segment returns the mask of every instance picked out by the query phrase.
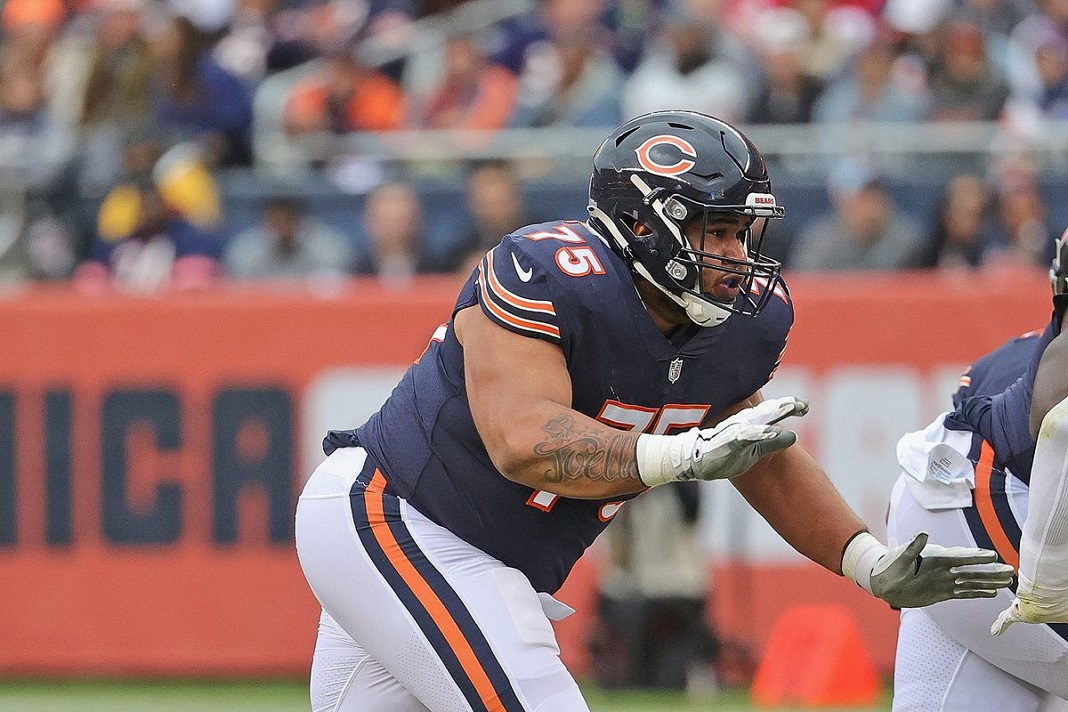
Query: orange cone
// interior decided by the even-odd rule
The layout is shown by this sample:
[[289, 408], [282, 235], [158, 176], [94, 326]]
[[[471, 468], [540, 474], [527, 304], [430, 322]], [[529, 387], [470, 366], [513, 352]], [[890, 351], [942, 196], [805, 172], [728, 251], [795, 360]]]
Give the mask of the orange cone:
[[787, 610], [774, 625], [766, 650], [756, 673], [750, 694], [753, 703], [759, 706], [796, 705], [806, 707], [863, 705], [874, 704], [880, 696], [882, 685], [855, 621], [848, 609], [838, 605], [798, 605]]

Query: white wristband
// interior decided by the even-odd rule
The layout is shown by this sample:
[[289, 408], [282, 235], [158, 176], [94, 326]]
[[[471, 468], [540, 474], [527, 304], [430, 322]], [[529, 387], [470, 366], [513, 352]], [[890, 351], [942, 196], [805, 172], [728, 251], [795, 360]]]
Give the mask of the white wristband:
[[872, 593], [872, 589], [870, 580], [872, 571], [877, 561], [888, 552], [888, 548], [875, 537], [867, 532], [861, 532], [853, 537], [844, 550], [841, 564], [843, 575], [851, 578], [867, 592]]
[[[676, 436], [664, 435], [642, 434], [637, 438], [636, 455], [639, 476], [642, 482], [649, 488], [675, 481], [675, 471], [681, 464], [681, 451]], [[678, 460], [672, 467], [672, 446], [674, 446], [675, 456]]]

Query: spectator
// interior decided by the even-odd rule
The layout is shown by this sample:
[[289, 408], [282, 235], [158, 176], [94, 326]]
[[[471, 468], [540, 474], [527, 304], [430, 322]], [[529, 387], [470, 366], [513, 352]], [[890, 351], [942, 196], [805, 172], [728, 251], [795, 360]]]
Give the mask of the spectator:
[[655, 36], [662, 26], [669, 7], [675, 0], [643, 0], [639, 2], [621, 2], [616, 0], [607, 4], [603, 18], [605, 24], [611, 31], [612, 53], [617, 63], [626, 75], [632, 73], [641, 59], [650, 38]]
[[935, 221], [930, 235], [907, 265], [918, 268], [956, 269], [974, 269], [980, 267], [989, 256], [989, 252], [1002, 238], [995, 224], [994, 203], [991, 190], [979, 176], [967, 173], [956, 176], [950, 182], [935, 215]]
[[[417, 10], [415, 0], [366, 0], [364, 14], [360, 17], [361, 24], [354, 37], [359, 46], [360, 56], [367, 63], [377, 67], [385, 74], [399, 83], [406, 70], [407, 58], [415, 40], [414, 29], [414, 20]], [[339, 6], [341, 14], [353, 15], [351, 0], [333, 0]]]
[[1010, 36], [1006, 54], [1007, 77], [1014, 97], [1038, 102], [1046, 90], [1055, 83], [1050, 81], [1063, 72], [1053, 71], [1056, 63], [1063, 62], [1064, 48], [1068, 41], [1068, 7], [1061, 8], [1057, 2], [1044, 2], [1042, 6], [1043, 11], [1031, 14], [1017, 25]]
[[832, 212], [815, 220], [801, 231], [791, 255], [791, 267], [802, 270], [892, 270], [904, 268], [919, 247], [920, 231], [916, 223], [896, 208], [889, 192], [881, 180], [861, 170], [857, 175], [834, 176], [836, 184], [832, 185]]
[[708, 113], [730, 122], [740, 120], [746, 111], [750, 96], [746, 80], [737, 63], [720, 53], [727, 39], [711, 25], [694, 21], [688, 14], [672, 16], [633, 73], [626, 81], [621, 101], [624, 117], [632, 117], [653, 111], [680, 108]]
[[513, 165], [505, 161], [491, 161], [483, 164], [473, 169], [467, 178], [465, 200], [467, 210], [472, 218], [469, 230], [459, 245], [456, 256], [447, 261], [457, 273], [465, 277], [473, 270], [488, 250], [497, 245], [504, 236], [534, 221], [528, 216], [520, 184]]
[[66, 9], [62, 0], [7, 0], [0, 11], [0, 38], [3, 42], [4, 54], [14, 53], [38, 79], [43, 70], [56, 36], [66, 18]]
[[361, 62], [347, 49], [337, 49], [330, 53], [322, 70], [300, 82], [293, 88], [284, 110], [284, 120], [287, 131], [295, 135], [326, 132], [341, 134], [356, 131], [387, 131], [401, 128], [405, 122], [406, 102], [402, 88], [392, 79]]
[[217, 62], [253, 89], [269, 75], [289, 69], [317, 58], [321, 53], [308, 30], [322, 24], [321, 17], [312, 15], [307, 7], [282, 0], [238, 0], [232, 22], [213, 49], [213, 55]]
[[0, 55], [0, 134], [6, 147], [15, 141], [23, 145], [44, 132], [48, 127], [48, 117], [44, 101], [43, 91], [38, 74], [16, 57]]
[[1012, 34], [1007, 55], [1012, 95], [1005, 110], [1008, 125], [1014, 130], [1025, 135], [1040, 134], [1048, 120], [1068, 120], [1068, 31], [1058, 26], [1051, 18], [1044, 16], [1031, 16], [1020, 23]]
[[748, 121], [760, 124], [807, 123], [811, 120], [813, 108], [823, 89], [822, 81], [808, 73], [804, 61], [803, 51], [808, 39], [808, 26], [800, 13], [787, 7], [767, 11], [761, 21], [762, 30], [758, 36], [763, 79], [761, 88], [748, 113]]
[[421, 233], [423, 228], [422, 208], [418, 194], [411, 185], [401, 182], [387, 182], [376, 187], [367, 197], [364, 209], [364, 229], [369, 241], [367, 248], [358, 256], [355, 268], [356, 274], [377, 276], [382, 283], [391, 288], [405, 288], [417, 273], [431, 271], [422, 254]]
[[919, 87], [909, 83], [899, 82], [892, 71], [896, 55], [890, 44], [884, 40], [876, 40], [863, 50], [849, 71], [830, 83], [814, 107], [813, 114], [814, 120], [825, 123], [846, 124], [858, 121], [881, 122], [917, 122], [925, 113], [928, 100], [925, 87]]
[[607, 7], [606, 0], [548, 0], [538, 3], [534, 11], [503, 23], [488, 35], [492, 63], [512, 72], [518, 84], [517, 108], [509, 124], [522, 127], [554, 125], [597, 126], [618, 116], [618, 93], [623, 76], [611, 53], [612, 33], [604, 23]]
[[167, 288], [183, 289], [200, 287], [214, 280], [221, 272], [218, 258], [220, 244], [216, 237], [199, 230], [169, 208], [155, 186], [147, 182], [124, 184], [111, 193], [102, 205], [98, 221], [98, 228], [90, 259], [78, 266], [74, 278], [81, 287], [96, 290], [111, 285], [120, 290], [141, 293], [151, 293]]
[[0, 11], [0, 25], [5, 33], [17, 33], [31, 28], [35, 28], [50, 33], [60, 26], [66, 17], [66, 10], [65, 3], [61, 0], [7, 0]]
[[153, 57], [156, 64], [152, 88], [152, 108], [157, 125], [165, 127], [173, 133], [171, 144], [192, 139], [199, 143], [210, 165], [240, 165], [251, 163], [251, 100], [247, 89], [235, 76], [221, 67], [211, 55], [207, 36], [186, 17], [174, 16], [165, 29], [152, 43]]
[[57, 2], [41, 0], [41, 2], [10, 2], [3, 8], [2, 21], [5, 32], [0, 35], [0, 166], [19, 167], [23, 185], [33, 191], [50, 181], [62, 170], [70, 155], [70, 136], [49, 112], [45, 88], [46, 64], [63, 11]]
[[224, 262], [228, 276], [240, 279], [335, 280], [349, 273], [353, 257], [353, 249], [349, 240], [306, 211], [297, 198], [280, 194], [267, 199], [260, 224], [238, 234], [229, 243], [224, 253]]
[[67, 171], [73, 149], [71, 136], [48, 109], [43, 83], [44, 73], [38, 68], [30, 45], [14, 42], [12, 47], [5, 44], [0, 52], [0, 210], [0, 281], [18, 281], [26, 279], [61, 279], [70, 275], [76, 249], [85, 245], [77, 245], [73, 231], [56, 216], [56, 208], [77, 200], [68, 192], [57, 200], [52, 200]]
[[[881, 12], [883, 40], [888, 40], [895, 49], [898, 56], [895, 65], [905, 62], [925, 83], [928, 71], [938, 64], [943, 42], [943, 26], [951, 11], [950, 3], [945, 0], [888, 0]], [[896, 65], [895, 70], [901, 69]]]
[[551, 43], [555, 38], [579, 31], [587, 33], [599, 42], [608, 42], [607, 28], [601, 21], [608, 4], [605, 0], [545, 0], [536, 4], [535, 10], [506, 21], [497, 26], [488, 36], [490, 60], [528, 82], [540, 83], [544, 78], [541, 61], [545, 53], [543, 48], [546, 42]]
[[956, 12], [957, 16], [976, 24], [980, 29], [985, 41], [988, 57], [996, 72], [1005, 77], [1008, 71], [1007, 53], [1013, 29], [1024, 19], [1033, 6], [1031, 0], [960, 0]]
[[151, 76], [154, 62], [150, 45], [141, 32], [141, 4], [136, 0], [107, 0], [101, 3], [95, 29], [95, 40], [91, 46], [88, 75], [84, 85], [79, 122], [83, 128], [90, 130], [102, 125], [116, 126], [121, 131], [147, 124], [149, 120], [149, 100]]
[[944, 24], [938, 60], [931, 72], [929, 79], [931, 98], [927, 119], [934, 121], [992, 121], [998, 118], [1008, 95], [1008, 87], [988, 59], [984, 38], [978, 25], [961, 20], [954, 20]]
[[[824, 82], [830, 82], [846, 71], [849, 64], [864, 47], [871, 43], [876, 33], [876, 23], [870, 8], [866, 10], [863, 5], [881, 5], [881, 2], [833, 2], [829, 0], [791, 0], [788, 5], [800, 12], [809, 27], [803, 53], [803, 65], [807, 74]], [[761, 31], [758, 24], [756, 32]]]
[[71, 275], [75, 260], [74, 237], [66, 226], [59, 221], [37, 201], [32, 201], [25, 211], [0, 208], [0, 270], [0, 283], [15, 283], [29, 280], [44, 281], [67, 280]]
[[524, 74], [520, 76], [516, 108], [509, 125], [516, 127], [540, 127], [557, 125], [592, 127], [616, 125], [620, 120], [619, 96], [624, 79], [621, 71], [599, 37], [605, 31], [598, 25], [587, 25], [556, 32], [549, 41], [537, 44]]
[[[277, 7], [275, 0], [238, 0], [230, 24], [212, 50], [216, 62], [252, 89], [265, 77], [268, 71], [268, 56], [278, 40], [272, 20]], [[302, 58], [306, 60], [313, 58], [310, 53]]]
[[506, 126], [515, 108], [517, 77], [503, 67], [489, 62], [475, 34], [452, 35], [445, 43], [440, 76], [432, 87], [415, 121], [418, 128], [443, 129], [495, 130]]
[[1002, 249], [991, 255], [991, 262], [996, 265], [1011, 266], [1036, 266], [1045, 267], [1052, 260], [1055, 231], [1049, 223], [1048, 208], [1038, 183], [1037, 168], [1031, 159], [1021, 155], [1015, 155], [1003, 160], [998, 166], [999, 187], [997, 204], [1000, 223], [1006, 237]]
[[[150, 107], [151, 81], [153, 62], [150, 45], [140, 28], [147, 13], [143, 0], [97, 0], [92, 6], [74, 17], [49, 54], [45, 84], [50, 113], [57, 125], [70, 133], [76, 145], [75, 160], [67, 172], [67, 184], [58, 190], [66, 203], [73, 203], [76, 191], [104, 192], [121, 179], [123, 147], [127, 133], [142, 131], [153, 122]], [[67, 205], [63, 211], [73, 213], [73, 206]]]

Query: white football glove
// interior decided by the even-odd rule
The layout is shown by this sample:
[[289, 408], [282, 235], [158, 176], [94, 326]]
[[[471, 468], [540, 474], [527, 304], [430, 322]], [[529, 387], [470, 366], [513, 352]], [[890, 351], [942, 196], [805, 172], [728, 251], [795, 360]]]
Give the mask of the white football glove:
[[743, 474], [760, 458], [792, 445], [796, 440], [796, 434], [774, 424], [789, 416], [802, 416], [809, 410], [807, 401], [792, 397], [764, 401], [754, 407], [745, 409], [724, 420], [715, 426], [703, 429], [695, 428], [676, 435], [657, 435], [643, 434], [638, 438], [637, 449], [638, 470], [643, 483], [650, 487], [676, 481], [725, 479]]
[[1068, 600], [1061, 591], [1055, 596], [1044, 596], [1035, 590], [1034, 584], [1021, 574], [1015, 598], [1008, 608], [1001, 612], [991, 627], [991, 634], [996, 637], [1002, 634], [1013, 624], [1018, 622], [1035, 624], [1054, 623], [1068, 623]]
[[908, 543], [889, 549], [870, 534], [864, 532], [854, 537], [847, 546], [842, 561], [843, 574], [852, 578], [864, 589], [896, 608], [917, 608], [952, 599], [987, 598], [997, 596], [997, 590], [1011, 585], [1014, 571], [1011, 566], [996, 562], [997, 552], [980, 548], [948, 547], [927, 543], [928, 533], [920, 532]]

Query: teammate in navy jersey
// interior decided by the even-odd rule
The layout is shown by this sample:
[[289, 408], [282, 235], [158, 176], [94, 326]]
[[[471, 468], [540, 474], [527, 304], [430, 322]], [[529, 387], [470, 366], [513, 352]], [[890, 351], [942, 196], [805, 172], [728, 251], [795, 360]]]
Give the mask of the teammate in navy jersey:
[[807, 412], [807, 403], [794, 397], [763, 401], [760, 392], [778, 366], [793, 319], [793, 307], [777, 263], [761, 255], [763, 227], [781, 216], [759, 151], [738, 130], [719, 120], [691, 112], [660, 112], [633, 119], [612, 133], [594, 155], [589, 222], [553, 221], [516, 230], [487, 254], [461, 291], [453, 312], [377, 414], [355, 430], [329, 432], [324, 444], [328, 457], [309, 479], [297, 509], [297, 548], [303, 570], [323, 609], [312, 669], [312, 697], [315, 710], [534, 710], [566, 712], [588, 709], [574, 680], [562, 664], [551, 623], [572, 611], [552, 597], [580, 556], [626, 502], [649, 488], [681, 480], [729, 478], [747, 499], [799, 552], [897, 606], [920, 606], [951, 598], [991, 596], [1012, 580], [1005, 566], [990, 569], [994, 551], [927, 546], [925, 533], [891, 551], [868, 533], [820, 468], [777, 422]]
[[[894, 712], [971, 712], [978, 709], [1011, 712], [1068, 712], [1068, 615], [1068, 438], [1068, 336], [1062, 335], [1067, 296], [1064, 281], [1068, 265], [1068, 231], [1058, 242], [1058, 257], [1054, 265], [1054, 314], [1047, 328], [1013, 339], [979, 360], [962, 375], [951, 412], [943, 414], [924, 430], [904, 436], [897, 448], [903, 471], [893, 490], [887, 526], [891, 543], [923, 528], [944, 543], [997, 549], [1001, 560], [1019, 570], [1019, 582], [991, 599], [902, 611], [895, 669]], [[1012, 627], [1020, 621], [1039, 625]]]

